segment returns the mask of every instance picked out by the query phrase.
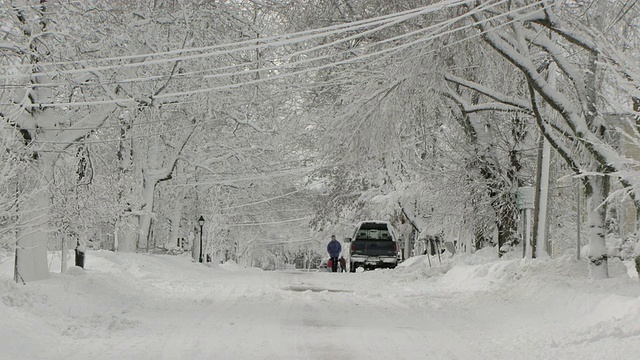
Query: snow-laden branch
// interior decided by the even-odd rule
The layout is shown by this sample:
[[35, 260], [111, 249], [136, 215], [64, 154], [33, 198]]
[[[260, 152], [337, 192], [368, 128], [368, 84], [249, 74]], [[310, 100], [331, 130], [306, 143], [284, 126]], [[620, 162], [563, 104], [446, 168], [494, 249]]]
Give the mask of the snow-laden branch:
[[[541, 74], [537, 72], [535, 65], [529, 57], [525, 56], [496, 34], [481, 27], [485, 41], [506, 59], [523, 72], [525, 76], [529, 79], [534, 89], [544, 98], [546, 102], [564, 118], [566, 123], [578, 139], [595, 159], [601, 164], [608, 164], [617, 163], [619, 158], [618, 154], [594, 134], [590, 130], [586, 120], [582, 113], [565, 94], [561, 92], [547, 82]], [[568, 74], [572, 78], [577, 78], [580, 74]]]
[[[535, 112], [526, 100], [512, 96], [508, 96], [474, 82], [463, 79], [453, 75], [448, 74], [444, 77], [448, 81], [480, 93], [497, 101], [498, 102], [473, 105], [461, 99], [457, 94], [452, 93], [444, 94], [464, 108], [464, 112], [470, 113], [490, 110], [508, 112], [520, 112], [528, 115], [535, 116]], [[547, 119], [541, 116], [540, 119], [548, 134], [551, 134], [550, 129], [560, 134], [564, 137], [571, 140], [575, 140], [573, 136], [565, 129], [560, 128], [558, 125], [550, 123]], [[559, 138], [554, 141], [559, 141]]]
[[146, 171], [145, 174], [149, 181], [154, 181], [156, 185], [159, 181], [160, 182], [168, 180], [172, 178], [172, 174], [175, 169], [177, 163], [181, 158], [181, 154], [184, 148], [195, 131], [198, 125], [194, 125], [189, 133], [181, 140], [180, 145], [176, 149], [172, 155], [166, 166], [156, 169]]
[[24, 48], [21, 48], [18, 44], [6, 43], [0, 43], [0, 50], [5, 51], [9, 51], [14, 52], [20, 55], [26, 54], [30, 51]]
[[98, 129], [109, 117], [112, 114], [116, 107], [115, 105], [102, 105], [75, 123], [67, 129], [57, 134], [52, 140], [56, 141], [61, 151], [64, 150], [87, 135], [91, 130], [87, 129]]
[[[471, 104], [449, 88], [443, 95], [455, 102], [463, 113], [470, 114], [487, 111], [512, 112], [518, 112], [533, 115], [533, 111], [526, 104], [523, 100], [513, 97], [509, 97], [475, 83], [463, 79], [452, 75], [445, 75], [446, 80], [473, 90], [497, 100], [496, 102], [477, 104]], [[479, 131], [473, 126], [475, 132]]]
[[[445, 80], [478, 92], [502, 104], [501, 108], [495, 110], [506, 111], [520, 111], [529, 114], [533, 114], [533, 113], [529, 105], [525, 100], [515, 97], [505, 95], [487, 87], [471, 81], [469, 81], [454, 75], [446, 74], [445, 76]], [[468, 107], [467, 111], [471, 112], [473, 107]], [[478, 109], [480, 109], [482, 105], [477, 105]]]
[[571, 157], [571, 151], [553, 136], [545, 121], [544, 121], [536, 101], [536, 93], [530, 81], [528, 85], [530, 96], [531, 105], [538, 127], [540, 128], [543, 135], [552, 147], [556, 150], [569, 166], [575, 174], [580, 174], [582, 170], [578, 163]]
[[109, 98], [112, 99], [117, 106], [125, 108], [130, 107], [134, 104], [130, 99], [120, 99], [114, 91], [110, 87], [105, 84], [108, 84], [104, 81], [103, 76], [100, 72], [94, 70], [89, 72], [95, 76], [98, 80], [98, 82]]
[[[628, 54], [617, 49], [608, 42], [601, 44], [603, 50], [601, 59], [605, 61], [609, 68], [616, 74], [624, 79], [620, 86], [628, 91], [629, 95], [635, 98], [640, 98], [640, 63], [636, 58], [631, 58]], [[600, 38], [604, 38], [603, 34]]]
[[[179, 65], [181, 61], [177, 59], [174, 63], [170, 74], [166, 80], [163, 85], [162, 85], [154, 92], [153, 96], [156, 96], [163, 92], [174, 77], [178, 69], [178, 65]], [[190, 32], [187, 32], [183, 40], [181, 48], [185, 49], [188, 38]], [[184, 20], [187, 25], [188, 23], [188, 19], [184, 10], [184, 8], [181, 3], [182, 11], [183, 9]]]
[[527, 114], [532, 114], [521, 109], [521, 108], [498, 102], [493, 102], [491, 103], [486, 103], [474, 105], [470, 105], [467, 107], [465, 107], [465, 112], [470, 113], [474, 113], [486, 111], [514, 112], [523, 112]]
[[230, 113], [226, 113], [227, 116], [231, 119], [239, 126], [244, 125], [242, 126], [247, 126], [252, 128], [256, 131], [261, 132], [265, 132], [274, 131], [272, 130], [265, 130], [263, 129], [258, 125], [254, 122], [250, 120], [246, 114], [244, 114], [244, 119], [240, 119], [239, 117], [234, 115]]
[[529, 42], [544, 49], [547, 53], [564, 73], [569, 77], [579, 98], [583, 108], [583, 112], [587, 107], [587, 96], [585, 92], [586, 86], [584, 79], [579, 70], [569, 62], [565, 56], [561, 55], [565, 53], [563, 49], [546, 36], [540, 34], [543, 30], [533, 31], [520, 26], [520, 30]]
[[586, 37], [582, 34], [568, 28], [568, 26], [560, 21], [546, 5], [545, 10], [546, 18], [533, 19], [532, 21], [545, 27], [564, 38], [571, 43], [580, 47], [586, 50], [597, 52], [598, 47], [593, 40]]
[[[548, 36], [544, 36], [545, 29], [533, 24], [533, 30], [526, 28], [520, 24], [514, 24], [514, 28], [521, 34], [528, 44], [532, 44], [541, 48], [555, 63], [562, 72], [568, 77], [578, 99], [581, 111], [581, 115], [585, 120], [590, 131], [595, 132], [596, 137], [603, 138], [597, 129], [604, 129], [604, 125], [599, 120], [595, 103], [596, 102], [595, 79], [597, 52], [593, 51], [589, 51], [587, 65], [588, 69], [584, 72], [578, 67], [570, 63], [567, 57], [561, 55], [566, 52], [553, 39], [554, 33]], [[555, 74], [548, 74], [548, 77], [555, 77]], [[526, 53], [523, 49], [520, 53]], [[537, 71], [538, 74], [543, 71]]]
[[[442, 94], [447, 98], [451, 99], [458, 107], [462, 114], [462, 118], [457, 119], [465, 131], [465, 132], [471, 139], [473, 143], [477, 142], [478, 134], [479, 130], [474, 126], [474, 124], [470, 118], [466, 108], [470, 107], [470, 104], [458, 94], [450, 89]], [[456, 118], [458, 116], [453, 116]]]

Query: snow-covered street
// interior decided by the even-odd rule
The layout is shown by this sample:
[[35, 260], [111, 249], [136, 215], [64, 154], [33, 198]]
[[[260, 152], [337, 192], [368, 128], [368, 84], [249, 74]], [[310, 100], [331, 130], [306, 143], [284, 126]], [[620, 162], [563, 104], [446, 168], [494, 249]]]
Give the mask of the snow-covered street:
[[3, 261], [0, 282], [0, 319], [0, 349], [3, 359], [419, 359], [550, 359], [633, 358], [640, 352], [640, 285], [620, 262], [612, 265], [613, 278], [592, 282], [585, 279], [586, 264], [568, 257], [554, 260], [495, 260], [483, 253], [446, 259], [442, 264], [429, 269], [424, 257], [414, 258], [397, 269], [351, 274], [294, 271], [265, 271], [240, 267], [230, 262], [216, 267], [193, 263], [188, 257], [138, 254], [118, 254], [99, 250], [88, 254], [86, 271], [74, 267], [65, 275], [53, 273], [49, 279], [26, 285], [17, 285], [10, 280], [10, 261]]
[[[0, 0], [0, 360], [313, 359], [543, 360], [640, 359], [640, 7], [640, 1], [446, 0], [172, 1], [164, 0], [78, 1]], [[355, 272], [329, 273], [337, 265]]]

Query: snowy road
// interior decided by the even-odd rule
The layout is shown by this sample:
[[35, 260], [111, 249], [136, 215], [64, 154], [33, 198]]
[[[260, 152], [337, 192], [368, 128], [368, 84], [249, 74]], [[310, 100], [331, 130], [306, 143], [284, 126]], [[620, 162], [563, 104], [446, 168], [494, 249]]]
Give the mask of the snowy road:
[[429, 354], [429, 358], [450, 359], [482, 359], [482, 349], [460, 346], [463, 340], [446, 331], [433, 314], [435, 310], [420, 306], [420, 312], [388, 296], [357, 291], [360, 274], [342, 274], [287, 272], [268, 272], [246, 273], [242, 272], [222, 283], [225, 289], [217, 294], [214, 289], [221, 287], [220, 278], [200, 283], [181, 283], [184, 292], [194, 294], [203, 291], [208, 295], [195, 302], [174, 302], [151, 305], [133, 316], [139, 321], [132, 329], [114, 333], [100, 346], [96, 346], [95, 339], [89, 339], [82, 357], [89, 359], [104, 356], [115, 359], [354, 359], [415, 359], [417, 354]]
[[288, 271], [273, 272], [241, 268], [231, 263], [217, 268], [193, 263], [186, 257], [97, 252], [89, 256], [88, 269], [66, 275], [52, 274], [51, 279], [26, 286], [17, 286], [3, 277], [0, 283], [0, 316], [9, 326], [0, 326], [0, 351], [2, 359], [368, 359], [568, 359], [603, 358], [632, 358], [640, 349], [640, 287], [637, 280], [622, 277], [592, 284], [579, 278], [583, 264], [563, 261], [552, 262], [506, 261], [432, 269], [419, 264], [410, 268], [350, 274]]

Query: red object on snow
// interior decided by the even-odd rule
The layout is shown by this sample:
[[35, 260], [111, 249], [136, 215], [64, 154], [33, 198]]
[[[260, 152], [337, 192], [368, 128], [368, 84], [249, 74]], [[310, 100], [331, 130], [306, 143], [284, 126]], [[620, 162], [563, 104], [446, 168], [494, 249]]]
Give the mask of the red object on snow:
[[332, 269], [332, 259], [329, 259], [327, 262], [327, 267], [328, 269]]

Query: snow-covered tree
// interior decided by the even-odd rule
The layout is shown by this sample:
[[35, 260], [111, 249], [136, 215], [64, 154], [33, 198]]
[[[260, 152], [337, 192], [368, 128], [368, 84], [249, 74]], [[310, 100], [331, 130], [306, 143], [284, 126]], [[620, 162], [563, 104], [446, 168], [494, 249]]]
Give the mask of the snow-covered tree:
[[[499, 20], [494, 12], [483, 12], [472, 16], [485, 42], [522, 72], [526, 79], [530, 90], [528, 110], [533, 113], [541, 130], [554, 149], [562, 156], [576, 176], [580, 176], [584, 184], [588, 207], [590, 276], [600, 278], [607, 276], [607, 252], [604, 239], [605, 235], [606, 201], [609, 194], [610, 180], [612, 176], [619, 178], [626, 187], [635, 187], [634, 180], [623, 173], [632, 162], [617, 150], [610, 135], [614, 128], [605, 116], [611, 104], [621, 105], [619, 91], [612, 97], [603, 91], [602, 82], [611, 78], [634, 79], [628, 76], [630, 63], [618, 62], [614, 45], [603, 35], [605, 28], [615, 25], [621, 18], [607, 18], [608, 15], [622, 14], [627, 5], [601, 2], [596, 6], [588, 6], [583, 8], [581, 4], [537, 4], [520, 2], [511, 7], [499, 8], [504, 17]], [[547, 74], [551, 61], [557, 66], [557, 73]], [[544, 103], [551, 107], [555, 113], [545, 113], [542, 109]], [[626, 96], [633, 96], [633, 84]], [[525, 107], [520, 98], [516, 107]], [[551, 83], [557, 79], [558, 86]], [[614, 87], [619, 89], [621, 84]]]
[[[59, 22], [57, 16], [60, 4], [28, 1], [16, 1], [4, 4], [1, 14], [6, 41], [2, 48], [3, 56], [3, 78], [10, 81], [12, 91], [3, 92], [3, 107], [0, 111], [4, 125], [13, 127], [22, 137], [30, 152], [31, 164], [28, 175], [35, 188], [41, 188], [45, 191], [24, 204], [27, 227], [23, 228], [19, 236], [17, 256], [17, 277], [25, 281], [41, 279], [47, 276], [47, 244], [51, 228], [50, 217], [51, 198], [48, 187], [52, 183], [55, 164], [61, 153], [106, 121], [116, 109], [114, 103], [87, 107], [68, 107], [61, 104], [84, 95], [75, 90], [72, 84], [89, 80], [91, 76], [83, 78], [74, 73], [60, 73], [61, 67], [57, 64], [73, 58], [74, 50], [61, 45], [74, 35]], [[97, 92], [89, 89], [85, 94]], [[102, 96], [99, 89], [97, 95]]]

